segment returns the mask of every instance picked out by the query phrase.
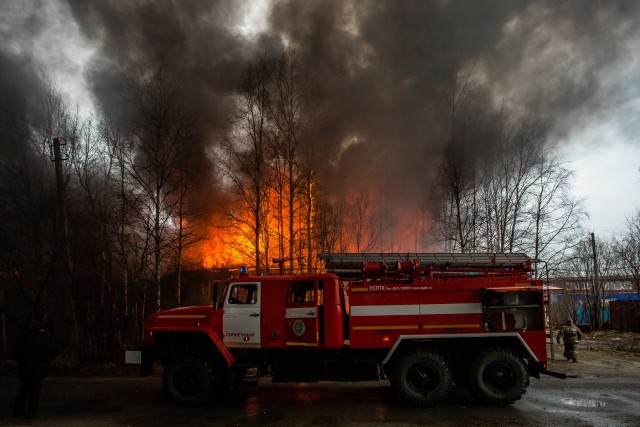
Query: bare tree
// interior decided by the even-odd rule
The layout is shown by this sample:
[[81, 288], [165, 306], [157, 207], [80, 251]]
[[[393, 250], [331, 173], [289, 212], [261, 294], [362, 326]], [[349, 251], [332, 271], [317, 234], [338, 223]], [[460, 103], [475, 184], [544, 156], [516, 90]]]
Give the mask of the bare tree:
[[477, 193], [478, 186], [476, 180], [478, 176], [477, 166], [478, 160], [471, 145], [473, 140], [473, 133], [478, 131], [480, 116], [478, 105], [478, 94], [471, 79], [472, 71], [462, 72], [442, 91], [447, 110], [449, 125], [448, 139], [440, 167], [441, 185], [439, 191], [441, 195], [440, 207], [441, 211], [437, 217], [439, 238], [449, 250], [464, 252], [475, 250], [479, 225], [479, 217]]
[[580, 200], [575, 200], [571, 195], [571, 180], [573, 173], [554, 153], [546, 149], [540, 160], [536, 165], [534, 171], [535, 182], [531, 189], [532, 196], [530, 206], [530, 210], [527, 215], [530, 219], [530, 238], [531, 242], [524, 245], [525, 250], [529, 251], [534, 259], [542, 259], [546, 261], [552, 276], [554, 271], [562, 267], [570, 252], [580, 240], [575, 237], [582, 232], [582, 224], [587, 215]]
[[8, 319], [17, 330], [24, 330], [35, 320], [41, 321], [50, 316], [52, 323], [57, 323], [57, 314], [50, 305], [55, 299], [56, 269], [60, 252], [55, 239], [55, 216], [50, 213], [55, 211], [55, 184], [50, 160], [34, 150], [30, 143], [32, 131], [26, 117], [12, 117], [2, 114], [3, 148], [0, 152], [0, 212], [3, 219], [0, 223], [0, 237], [2, 241], [0, 248], [0, 282], [2, 288], [0, 292], [0, 308], [4, 320]]
[[175, 217], [174, 221], [177, 228], [174, 245], [175, 249], [176, 290], [177, 304], [179, 308], [182, 304], [182, 273], [185, 266], [184, 252], [204, 238], [200, 233], [199, 221], [206, 213], [200, 209], [197, 209], [188, 203], [188, 198], [194, 187], [187, 177], [188, 173], [185, 167], [180, 169], [179, 178], [177, 189], [177, 198], [175, 202]]
[[576, 320], [581, 323], [589, 323], [593, 330], [598, 330], [604, 325], [605, 297], [611, 286], [610, 282], [601, 279], [615, 269], [615, 260], [610, 242], [602, 240], [596, 240], [595, 236], [590, 234], [589, 238], [582, 239], [575, 248], [570, 259], [565, 263], [566, 269], [562, 272], [565, 276], [572, 277], [573, 291], [578, 303], [578, 316]]
[[[77, 135], [77, 117], [69, 116], [63, 97], [52, 82], [48, 81], [32, 110], [8, 111], [2, 121], [4, 138], [12, 145], [9, 158], [2, 156], [3, 183], [11, 186], [4, 191], [2, 232], [4, 253], [3, 271], [12, 272], [13, 285], [17, 286], [18, 296], [11, 305], [6, 307], [5, 315], [17, 322], [22, 329], [34, 320], [47, 320], [54, 334], [73, 361], [79, 359], [79, 326], [77, 317], [78, 301], [74, 278], [74, 262], [72, 250], [72, 236], [67, 221], [69, 173], [59, 150], [56, 150], [55, 165], [49, 159], [49, 145], [55, 139], [74, 142]], [[13, 314], [13, 309], [18, 310], [18, 314]]]
[[272, 186], [273, 185], [272, 193], [274, 197], [267, 197], [274, 214], [277, 229], [275, 233], [275, 238], [277, 241], [278, 258], [282, 260], [286, 257], [285, 230], [284, 205], [287, 180], [284, 171], [286, 167], [284, 160], [276, 154], [269, 162], [273, 172]]
[[268, 241], [268, 233], [265, 233], [268, 205], [267, 201], [271, 176], [267, 165], [268, 151], [271, 147], [271, 137], [273, 133], [268, 117], [271, 102], [270, 87], [272, 72], [269, 59], [265, 54], [256, 58], [246, 69], [237, 101], [239, 110], [231, 124], [229, 132], [222, 142], [221, 170], [230, 190], [237, 200], [235, 208], [226, 210], [235, 228], [248, 241], [247, 248], [239, 248], [254, 258], [256, 271], [268, 266], [268, 253], [262, 254], [262, 248]]
[[332, 204], [326, 197], [318, 197], [314, 212], [314, 220], [315, 226], [314, 231], [315, 241], [318, 249], [321, 253], [326, 252], [346, 252], [350, 244], [349, 235], [346, 231], [347, 226], [346, 222], [347, 216], [343, 203]]
[[534, 171], [539, 161], [544, 144], [544, 128], [540, 123], [522, 119], [515, 125], [511, 125], [501, 117], [498, 135], [499, 140], [495, 149], [495, 161], [488, 163], [488, 167], [483, 170], [484, 176], [482, 180], [484, 184], [483, 193], [484, 210], [486, 214], [486, 230], [484, 234], [487, 250], [501, 252], [512, 252], [518, 249], [522, 251], [528, 225], [525, 215], [531, 202], [531, 191], [535, 181]]
[[349, 206], [352, 215], [349, 223], [350, 229], [354, 234], [355, 248], [355, 252], [367, 252], [373, 249], [374, 245], [378, 242], [367, 233], [368, 229], [367, 224], [368, 218], [371, 214], [371, 205], [368, 193], [363, 191], [358, 193], [352, 205]]
[[[112, 240], [109, 234], [112, 210], [109, 187], [110, 183], [110, 162], [104, 156], [104, 146], [94, 133], [95, 129], [91, 121], [87, 120], [82, 125], [77, 139], [73, 141], [68, 161], [72, 175], [71, 182], [74, 188], [74, 199], [75, 234], [81, 236], [74, 245], [79, 249], [74, 258], [79, 265], [87, 265], [76, 279], [87, 285], [78, 290], [79, 296], [79, 311], [82, 322], [80, 346], [88, 359], [99, 360], [106, 354], [112, 354], [115, 350], [111, 346], [114, 340], [108, 339], [117, 329], [118, 310], [114, 303], [114, 290], [112, 286], [111, 273], [112, 266], [111, 251]], [[94, 330], [100, 330], [101, 334], [96, 334]], [[85, 276], [87, 269], [92, 273]]]
[[163, 275], [171, 265], [170, 256], [175, 249], [175, 233], [183, 230], [177, 228], [173, 220], [178, 213], [178, 203], [180, 199], [180, 149], [193, 142], [195, 124], [193, 116], [186, 104], [174, 77], [169, 75], [161, 65], [152, 72], [143, 75], [140, 84], [132, 83], [130, 92], [136, 118], [131, 127], [135, 145], [135, 156], [133, 164], [129, 165], [128, 172], [133, 179], [141, 195], [142, 209], [138, 212], [145, 230], [151, 242], [151, 270], [156, 291], [155, 310], [159, 310], [162, 302], [161, 293], [161, 284]]
[[439, 227], [440, 239], [445, 242], [450, 250], [464, 252], [475, 250], [476, 245], [476, 238], [480, 224], [477, 188], [475, 179], [477, 175], [474, 162], [463, 155], [462, 151], [455, 146], [449, 146], [445, 154], [441, 169], [442, 185], [441, 190], [442, 198], [439, 219]]
[[[130, 136], [123, 126], [117, 123], [109, 113], [105, 111], [101, 116], [97, 128], [97, 132], [106, 152], [110, 185], [108, 187], [108, 192], [112, 205], [112, 218], [109, 224], [109, 234], [114, 241], [113, 268], [113, 275], [118, 278], [119, 291], [115, 294], [121, 303], [119, 312], [122, 318], [118, 328], [119, 339], [123, 346], [130, 348], [135, 348], [140, 345], [139, 340], [142, 317], [135, 314], [140, 311], [141, 306], [131, 289], [145, 286], [140, 283], [140, 279], [143, 273], [142, 262], [136, 262], [136, 259], [146, 259], [144, 247], [140, 250], [135, 213], [139, 211], [138, 202], [140, 195], [134, 191], [134, 182], [128, 172], [133, 164], [134, 146]], [[147, 299], [144, 291], [141, 299]], [[142, 252], [139, 258], [135, 255]]]
[[630, 279], [632, 283], [633, 289], [636, 293], [640, 293], [640, 209], [638, 209], [626, 220], [626, 228], [621, 236], [614, 244], [614, 251], [618, 264], [619, 272]]
[[[314, 225], [313, 221], [314, 215], [314, 194], [313, 190], [314, 182], [314, 177], [313, 170], [309, 169], [305, 175], [305, 189], [303, 199], [303, 204], [306, 206], [304, 220], [306, 227], [302, 232], [305, 232], [304, 239], [300, 239], [302, 244], [306, 243], [306, 253], [307, 257], [306, 262], [306, 267], [310, 272], [314, 265], [314, 260], [317, 260], [314, 256]], [[307, 164], [311, 165], [311, 160]]]
[[[453, 143], [446, 148], [440, 171], [442, 184], [438, 193], [442, 194], [438, 222], [438, 231], [446, 249], [456, 251], [481, 250], [492, 252], [505, 252], [524, 251], [537, 258], [547, 259], [551, 268], [557, 268], [564, 260], [568, 251], [575, 245], [575, 234], [580, 232], [580, 224], [586, 215], [581, 201], [571, 198], [570, 187], [572, 173], [547, 146], [545, 137], [546, 129], [544, 123], [524, 117], [513, 121], [504, 112], [499, 117], [493, 132], [484, 132], [488, 135], [495, 135], [496, 140], [487, 144], [493, 151], [480, 157], [472, 156], [473, 148]], [[451, 132], [460, 141], [460, 133]]]
[[305, 76], [294, 50], [291, 49], [273, 60], [273, 77], [271, 81], [271, 101], [269, 105], [269, 114], [274, 126], [275, 134], [274, 142], [275, 148], [276, 164], [283, 167], [276, 167], [276, 172], [281, 178], [276, 180], [285, 191], [278, 195], [284, 196], [287, 209], [288, 247], [289, 268], [293, 271], [297, 257], [294, 254], [297, 239], [296, 234], [301, 232], [301, 224], [295, 220], [298, 211], [305, 207], [310, 210], [309, 197], [303, 198], [304, 193], [308, 195], [308, 186], [303, 185], [310, 175], [310, 171], [304, 169], [304, 165], [301, 161], [301, 151], [310, 115], [305, 114], [304, 108], [309, 96], [309, 79]]
[[393, 224], [392, 218], [388, 210], [383, 207], [377, 206], [372, 202], [368, 192], [360, 191], [351, 203], [347, 203], [348, 223], [348, 231], [352, 236], [350, 240], [355, 244], [355, 251], [361, 253], [368, 252], [378, 248], [379, 252], [383, 250], [382, 238], [385, 232], [389, 230]]
[[53, 80], [44, 79], [44, 91], [41, 95], [37, 108], [32, 111], [30, 119], [32, 127], [31, 141], [36, 151], [44, 155], [49, 155], [51, 150], [50, 143], [57, 137], [68, 137], [68, 131], [76, 125], [72, 121], [75, 119], [70, 115], [67, 105], [60, 91]]

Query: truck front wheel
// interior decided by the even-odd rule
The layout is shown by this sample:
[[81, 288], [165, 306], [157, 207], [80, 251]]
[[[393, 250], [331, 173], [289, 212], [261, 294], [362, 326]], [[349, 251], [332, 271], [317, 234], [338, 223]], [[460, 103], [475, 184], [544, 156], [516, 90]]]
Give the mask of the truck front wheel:
[[446, 397], [452, 387], [452, 377], [450, 367], [442, 356], [430, 351], [418, 349], [408, 352], [399, 362], [391, 378], [391, 383], [397, 395], [406, 403], [417, 406], [429, 406], [437, 403]]
[[493, 405], [501, 405], [510, 404], [521, 398], [529, 384], [529, 376], [523, 362], [509, 350], [501, 349], [491, 349], [481, 353], [473, 362], [469, 374], [468, 389], [472, 396], [483, 403]]
[[214, 370], [209, 362], [200, 357], [192, 356], [187, 356], [177, 359], [166, 367], [163, 377], [163, 384], [165, 389], [172, 398], [178, 403], [185, 406], [197, 406], [206, 403], [213, 391]]

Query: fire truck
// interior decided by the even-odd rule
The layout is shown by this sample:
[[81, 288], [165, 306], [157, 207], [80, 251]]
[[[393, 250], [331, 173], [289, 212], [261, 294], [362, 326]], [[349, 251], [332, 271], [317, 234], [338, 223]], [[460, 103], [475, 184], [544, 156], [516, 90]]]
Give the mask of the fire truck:
[[177, 403], [190, 406], [200, 405], [238, 385], [257, 385], [259, 377], [270, 377], [273, 382], [360, 381], [387, 380], [398, 397], [407, 404], [420, 406], [433, 405], [445, 398], [454, 384], [465, 387], [480, 402], [492, 405], [512, 404], [525, 393], [530, 377], [540, 378], [541, 374], [565, 377], [560, 373], [547, 370], [547, 354], [548, 288], [535, 274], [535, 262], [525, 255], [517, 253], [327, 253], [319, 255], [325, 264], [325, 273], [297, 275], [248, 275], [246, 269], [225, 282], [214, 284], [212, 305], [171, 309], [150, 315], [145, 323], [142, 357], [142, 374], [154, 372], [154, 362], [163, 362], [163, 388]]

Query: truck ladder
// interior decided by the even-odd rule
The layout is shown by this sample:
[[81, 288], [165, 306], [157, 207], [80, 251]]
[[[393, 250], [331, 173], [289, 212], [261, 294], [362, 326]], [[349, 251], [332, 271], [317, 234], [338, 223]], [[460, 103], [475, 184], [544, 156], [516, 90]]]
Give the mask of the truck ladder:
[[324, 260], [326, 271], [342, 277], [407, 275], [427, 275], [436, 272], [459, 273], [476, 273], [497, 274], [527, 273], [531, 271], [531, 260], [527, 255], [519, 253], [409, 253], [323, 253], [319, 255], [320, 259]]

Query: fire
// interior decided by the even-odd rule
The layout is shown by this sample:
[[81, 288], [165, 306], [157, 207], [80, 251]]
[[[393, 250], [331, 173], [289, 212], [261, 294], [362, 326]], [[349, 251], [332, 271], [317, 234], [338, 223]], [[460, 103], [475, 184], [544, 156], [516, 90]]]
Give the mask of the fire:
[[[293, 219], [294, 243], [289, 242], [289, 204], [275, 189], [271, 189], [264, 203], [264, 213], [262, 217], [262, 231], [258, 246], [260, 253], [260, 270], [277, 269], [272, 260], [276, 258], [290, 258], [291, 248], [293, 253], [293, 265], [295, 269], [308, 271], [310, 267], [306, 265], [308, 258], [308, 239], [312, 238], [313, 220], [310, 210], [313, 204], [312, 199], [306, 194], [298, 194], [294, 201], [294, 215]], [[236, 206], [233, 219], [228, 217], [211, 220], [216, 224], [208, 227], [206, 238], [193, 247], [189, 254], [190, 258], [196, 260], [206, 269], [245, 265], [255, 268], [255, 232], [253, 228], [255, 220], [249, 210], [243, 211]], [[308, 191], [313, 191], [310, 185]], [[311, 257], [315, 263], [315, 256]], [[288, 261], [286, 267], [291, 266]]]
[[206, 238], [196, 244], [189, 252], [189, 257], [193, 259], [197, 262], [204, 268], [208, 269], [244, 265], [252, 265], [251, 258], [240, 249], [243, 247], [249, 247], [249, 242], [247, 238], [243, 239], [241, 234], [237, 232], [233, 232], [231, 227], [219, 227], [208, 227]]
[[[278, 269], [272, 259], [294, 259], [285, 263], [284, 267], [288, 270], [292, 267], [294, 272], [312, 271], [318, 267], [317, 253], [324, 251], [343, 252], [347, 251], [384, 252], [423, 252], [427, 247], [423, 239], [430, 225], [425, 210], [408, 208], [391, 210], [375, 196], [359, 197], [346, 197], [347, 200], [335, 200], [334, 204], [338, 207], [333, 214], [343, 216], [339, 226], [326, 231], [334, 237], [339, 234], [339, 238], [327, 239], [335, 244], [334, 248], [321, 248], [314, 222], [314, 214], [321, 215], [325, 214], [317, 209], [315, 200], [306, 193], [298, 194], [294, 204], [294, 242], [289, 241], [289, 207], [286, 199], [272, 188], [264, 205], [265, 211], [262, 220], [262, 234], [258, 245], [260, 253], [259, 271], [273, 271]], [[251, 212], [236, 209], [233, 221], [230, 217], [218, 218], [208, 228], [206, 238], [193, 247], [190, 256], [206, 269], [216, 268], [246, 266], [255, 271], [256, 267], [253, 219]], [[306, 191], [313, 192], [313, 187], [310, 183]]]

